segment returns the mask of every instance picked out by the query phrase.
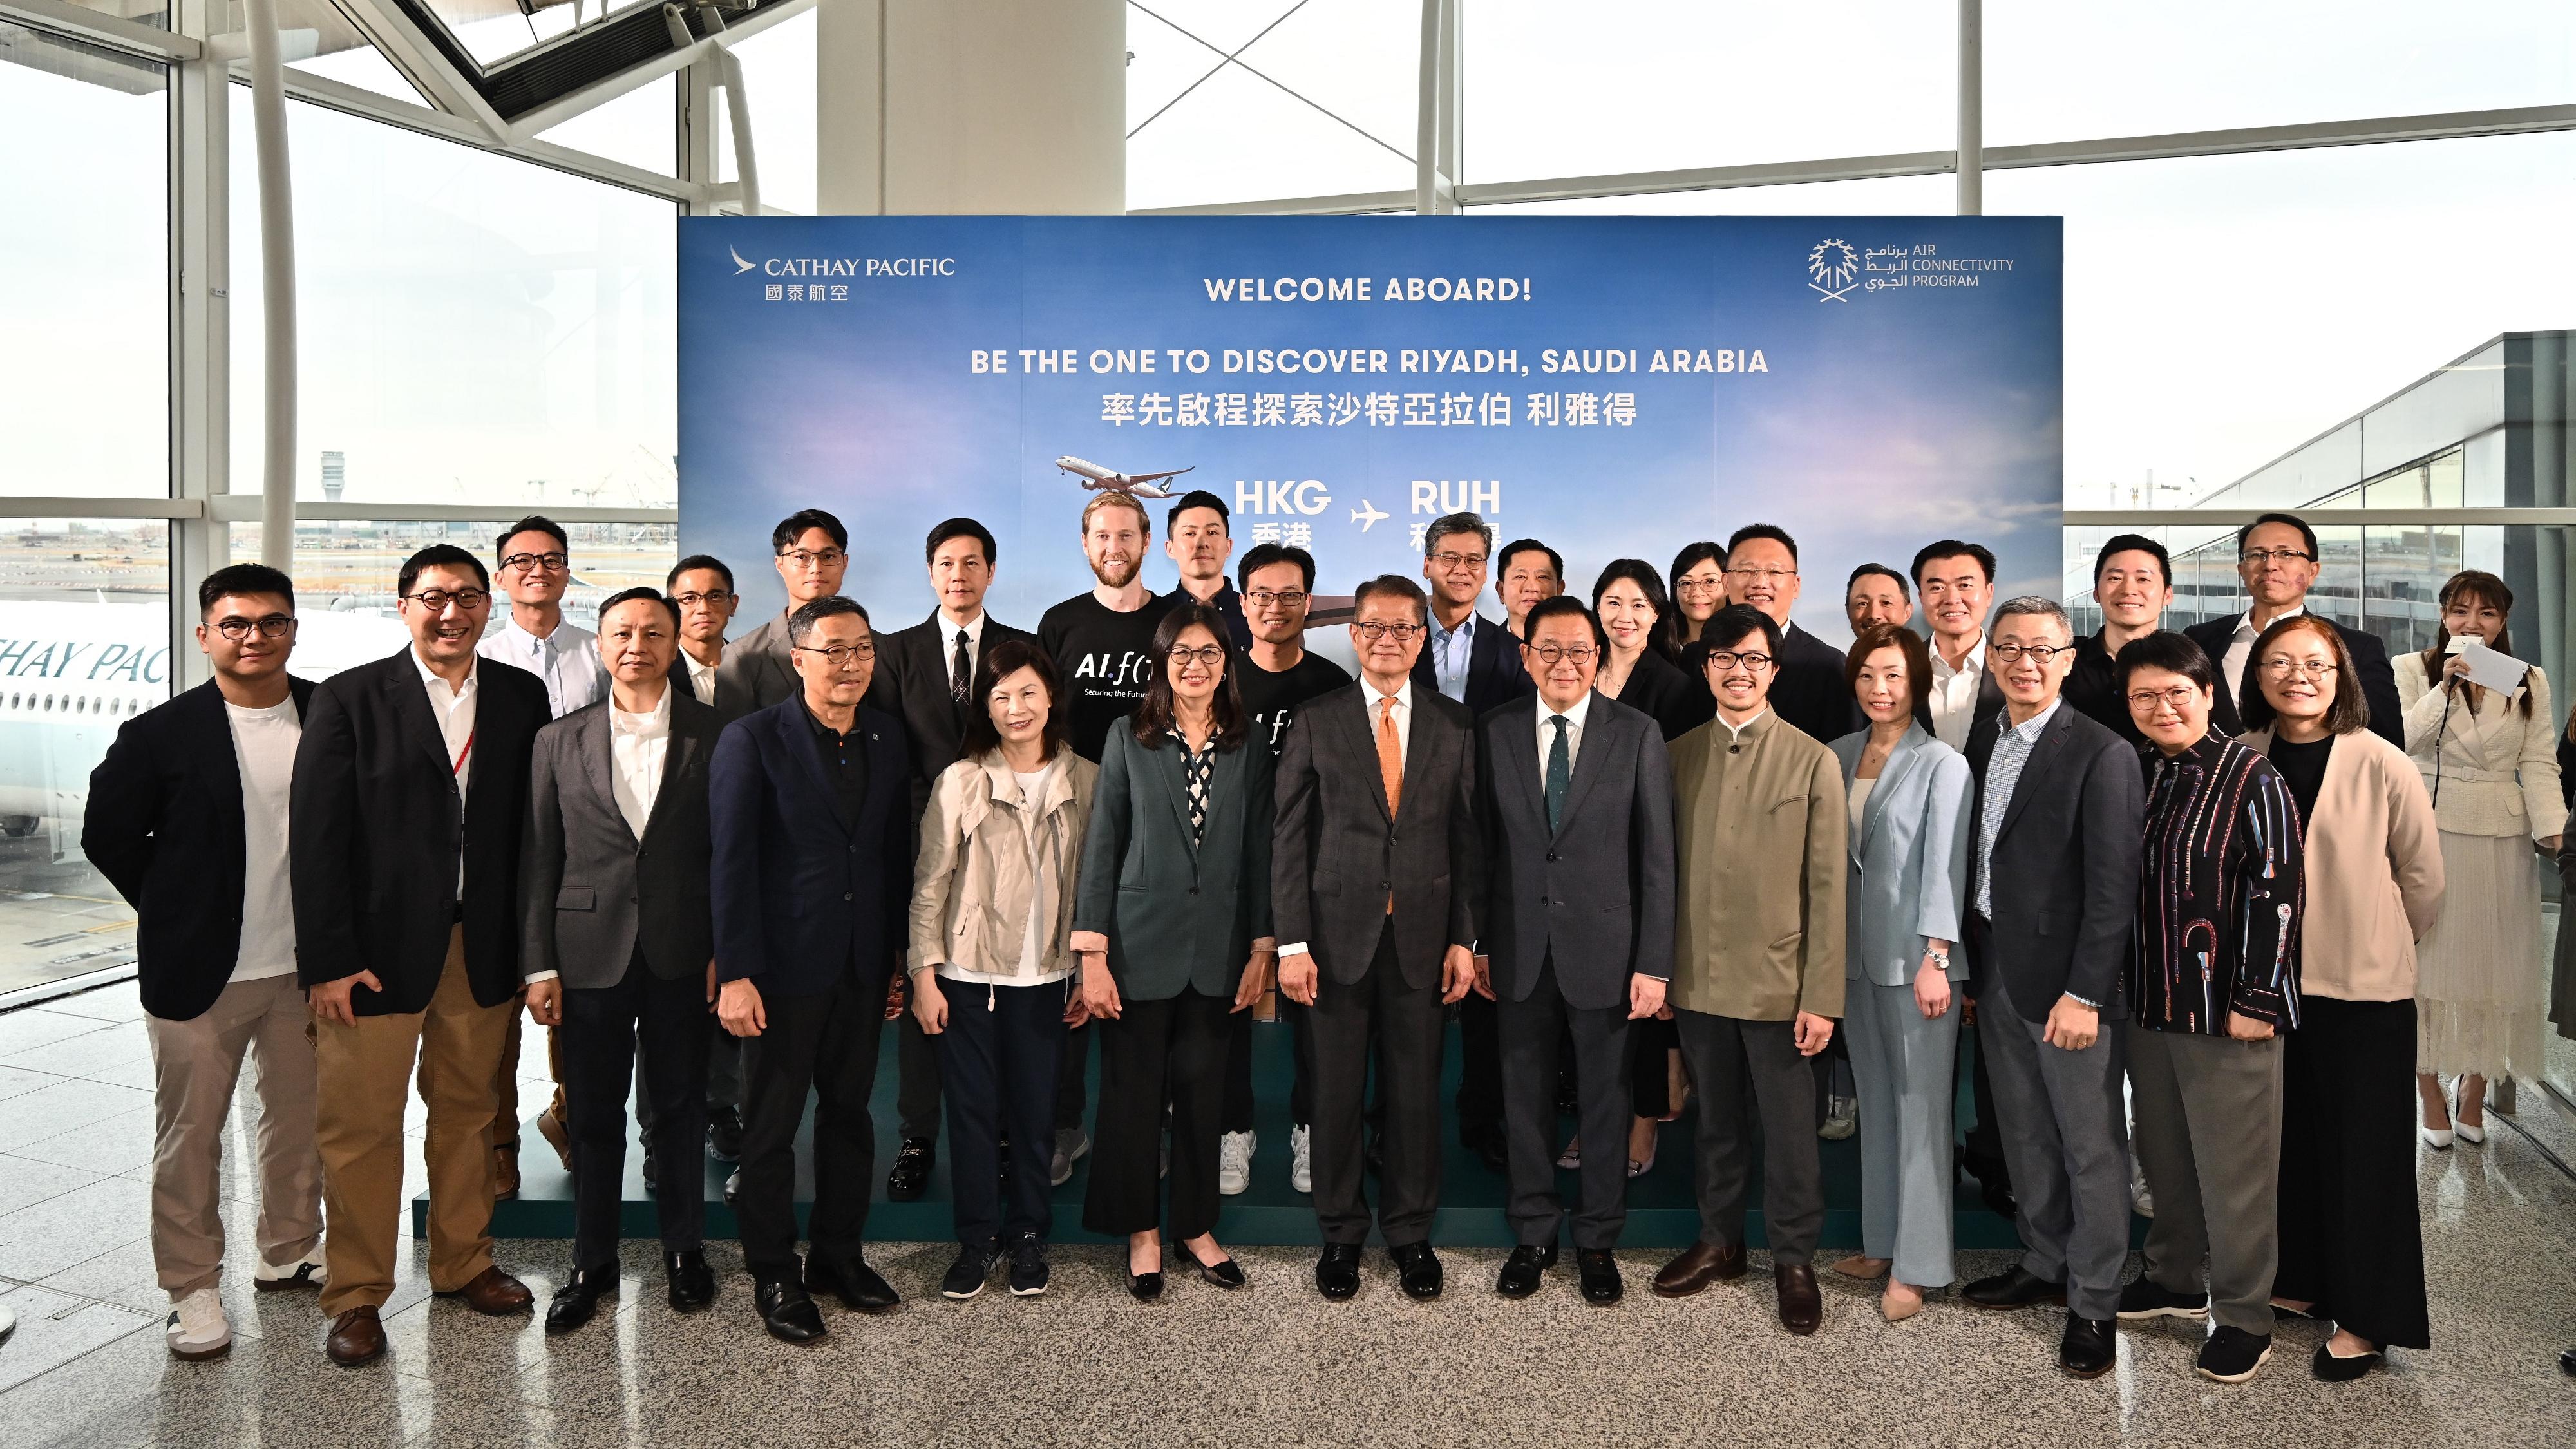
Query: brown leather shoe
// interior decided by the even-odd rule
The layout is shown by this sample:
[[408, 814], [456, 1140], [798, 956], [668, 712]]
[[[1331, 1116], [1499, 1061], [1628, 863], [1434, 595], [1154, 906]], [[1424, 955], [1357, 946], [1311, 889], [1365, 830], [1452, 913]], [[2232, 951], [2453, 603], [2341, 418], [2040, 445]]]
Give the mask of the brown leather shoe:
[[1746, 1271], [1745, 1248], [1740, 1244], [1719, 1246], [1698, 1241], [1663, 1267], [1653, 1279], [1652, 1290], [1657, 1296], [1674, 1298], [1695, 1295], [1716, 1281], [1740, 1278]]
[[532, 1311], [533, 1295], [526, 1285], [493, 1265], [459, 1289], [438, 1292], [435, 1296], [460, 1300], [476, 1312], [492, 1316], [503, 1316]]
[[516, 1143], [504, 1146], [496, 1146], [494, 1150], [494, 1186], [496, 1199], [513, 1199], [519, 1194], [521, 1184]]
[[331, 1321], [325, 1340], [326, 1354], [333, 1363], [345, 1367], [357, 1366], [379, 1357], [385, 1352], [386, 1342], [377, 1308], [371, 1306], [351, 1309], [340, 1314]]
[[[553, 1149], [567, 1172], [571, 1171], [571, 1162], [567, 1121], [559, 1101], [536, 1119], [537, 1131]], [[515, 1189], [515, 1157], [514, 1153], [512, 1182]]]
[[1778, 1294], [1778, 1312], [1781, 1323], [1793, 1334], [1804, 1335], [1812, 1334], [1820, 1324], [1822, 1307], [1819, 1287], [1811, 1266], [1802, 1265], [1775, 1265], [1775, 1283]]

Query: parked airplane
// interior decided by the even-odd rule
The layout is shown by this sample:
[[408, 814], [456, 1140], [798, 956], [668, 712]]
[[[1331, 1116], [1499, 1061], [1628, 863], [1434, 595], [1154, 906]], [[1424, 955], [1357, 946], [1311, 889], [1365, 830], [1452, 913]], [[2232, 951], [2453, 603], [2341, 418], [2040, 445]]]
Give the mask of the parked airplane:
[[1172, 496], [1169, 490], [1148, 485], [1195, 470], [1194, 466], [1177, 470], [1131, 474], [1122, 474], [1071, 455], [1063, 455], [1054, 461], [1061, 471], [1074, 474], [1083, 480], [1081, 486], [1088, 490], [1117, 492], [1140, 498], [1165, 499]]

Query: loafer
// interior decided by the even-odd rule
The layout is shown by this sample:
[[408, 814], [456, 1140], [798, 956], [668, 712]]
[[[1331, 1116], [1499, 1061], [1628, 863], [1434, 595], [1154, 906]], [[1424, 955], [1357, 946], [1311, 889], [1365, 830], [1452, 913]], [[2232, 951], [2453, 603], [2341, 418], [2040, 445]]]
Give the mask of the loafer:
[[325, 1341], [326, 1354], [332, 1363], [351, 1368], [384, 1355], [386, 1342], [377, 1307], [368, 1306], [350, 1309], [336, 1316], [330, 1324]]
[[815, 1341], [827, 1336], [828, 1330], [817, 1307], [803, 1287], [788, 1279], [758, 1279], [756, 1283], [756, 1306], [764, 1328], [773, 1336], [785, 1342], [801, 1344]]
[[1024, 1233], [1011, 1247], [1008, 1290], [1015, 1296], [1026, 1297], [1042, 1295], [1048, 1288], [1051, 1275], [1044, 1241], [1034, 1233]]
[[710, 1110], [707, 1137], [707, 1154], [714, 1160], [726, 1163], [738, 1162], [741, 1154], [742, 1124], [738, 1111], [730, 1107], [721, 1107]]
[[861, 1259], [853, 1259], [845, 1263], [836, 1263], [814, 1256], [806, 1263], [805, 1278], [809, 1291], [832, 1292], [850, 1311], [868, 1314], [882, 1314], [895, 1310], [902, 1300], [891, 1285]]
[[1979, 1308], [2007, 1311], [2043, 1304], [2063, 1304], [2066, 1299], [2064, 1283], [2038, 1278], [2016, 1263], [2005, 1272], [1969, 1283], [1959, 1294], [1962, 1301]]
[[533, 1294], [524, 1284], [494, 1265], [488, 1268], [460, 1288], [437, 1292], [437, 1297], [459, 1300], [475, 1312], [489, 1316], [507, 1316], [532, 1310]]
[[1128, 1291], [1133, 1299], [1142, 1302], [1149, 1302], [1159, 1300], [1164, 1286], [1164, 1275], [1160, 1269], [1140, 1274], [1130, 1272], [1126, 1279]]
[[902, 1141], [887, 1178], [886, 1188], [889, 1200], [905, 1202], [918, 1200], [926, 1191], [935, 1157], [935, 1143], [928, 1138], [907, 1138]]
[[952, 1301], [968, 1301], [980, 1295], [986, 1285], [994, 1258], [992, 1250], [963, 1244], [944, 1276], [939, 1290], [942, 1297]]
[[2164, 1317], [2200, 1319], [2208, 1315], [2208, 1299], [2206, 1293], [2181, 1293], [2168, 1289], [2144, 1275], [2123, 1287], [2117, 1304], [2116, 1315], [2120, 1320], [2135, 1322]]
[[715, 1291], [714, 1279], [705, 1261], [702, 1249], [665, 1252], [665, 1265], [668, 1302], [674, 1310], [687, 1312], [702, 1308], [712, 1301]]
[[619, 1289], [618, 1265], [611, 1263], [600, 1267], [573, 1270], [551, 1297], [544, 1321], [544, 1331], [549, 1335], [568, 1334], [591, 1320], [601, 1299], [615, 1297]]
[[1318, 1290], [1327, 1300], [1344, 1301], [1356, 1296], [1359, 1286], [1360, 1247], [1354, 1244], [1326, 1244], [1318, 1259], [1314, 1275]]
[[[2321, 1343], [2311, 1357], [2311, 1373], [2317, 1380], [2325, 1382], [2349, 1382], [2360, 1379], [2384, 1361], [2384, 1350], [2374, 1349], [2363, 1354], [2348, 1357], [2331, 1353], [2329, 1343]], [[2560, 1366], [2565, 1373], [2576, 1374], [2576, 1348], [2561, 1353]]]
[[2219, 1324], [2206, 1339], [2196, 1358], [2195, 1371], [2203, 1378], [2226, 1384], [2242, 1383], [2251, 1379], [2270, 1355], [2273, 1337]]
[[2090, 1319], [2069, 1313], [2062, 1336], [2059, 1357], [2060, 1368], [2069, 1376], [2080, 1379], [2100, 1378], [2116, 1365], [2116, 1318]]
[[1230, 1291], [1244, 1287], [1248, 1280], [1235, 1259], [1228, 1257], [1214, 1264], [1198, 1263], [1197, 1268], [1198, 1275], [1205, 1283]]
[[1443, 1288], [1443, 1270], [1440, 1261], [1426, 1241], [1390, 1248], [1390, 1255], [1398, 1270], [1401, 1289], [1415, 1300], [1426, 1301], [1437, 1298]]
[[494, 1191], [496, 1200], [509, 1200], [517, 1197], [521, 1186], [521, 1178], [517, 1160], [517, 1146], [495, 1146], [493, 1163]]
[[1672, 1298], [1691, 1296], [1703, 1290], [1713, 1282], [1741, 1278], [1747, 1270], [1745, 1250], [1742, 1244], [1717, 1245], [1698, 1241], [1666, 1264], [1655, 1276], [1651, 1290], [1658, 1296]]
[[1614, 1255], [1610, 1250], [1578, 1250], [1577, 1259], [1580, 1287], [1583, 1298], [1589, 1303], [1605, 1306], [1618, 1302], [1623, 1295], [1624, 1283]]
[[1792, 1333], [1803, 1336], [1814, 1333], [1821, 1321], [1821, 1295], [1811, 1264], [1775, 1265], [1774, 1275], [1778, 1299], [1778, 1317], [1783, 1326]]
[[1544, 1246], [1522, 1244], [1513, 1248], [1497, 1276], [1496, 1293], [1510, 1299], [1523, 1299], [1535, 1293], [1541, 1285], [1543, 1272], [1557, 1265], [1559, 1254], [1558, 1246], [1552, 1243]]

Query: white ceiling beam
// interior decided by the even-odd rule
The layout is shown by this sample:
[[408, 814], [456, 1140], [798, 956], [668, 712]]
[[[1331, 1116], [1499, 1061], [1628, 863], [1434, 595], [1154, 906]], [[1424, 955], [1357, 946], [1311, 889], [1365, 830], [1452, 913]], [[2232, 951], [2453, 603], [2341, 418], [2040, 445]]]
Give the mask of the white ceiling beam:
[[203, 49], [197, 39], [61, 0], [0, 0], [0, 19], [19, 20], [133, 54], [175, 61], [195, 60]]
[[745, 15], [726, 19], [724, 31], [699, 39], [685, 49], [674, 49], [530, 111], [510, 122], [508, 129], [513, 140], [529, 139], [591, 109], [709, 57], [720, 39], [728, 48], [812, 9], [819, 0], [774, 0]]

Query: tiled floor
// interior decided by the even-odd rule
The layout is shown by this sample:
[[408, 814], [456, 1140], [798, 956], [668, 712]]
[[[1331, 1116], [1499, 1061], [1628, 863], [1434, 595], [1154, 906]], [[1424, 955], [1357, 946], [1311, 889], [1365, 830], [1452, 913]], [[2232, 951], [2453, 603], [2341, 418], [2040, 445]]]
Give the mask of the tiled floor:
[[[1631, 1297], [1610, 1311], [1581, 1304], [1565, 1271], [1535, 1300], [1508, 1304], [1488, 1292], [1498, 1253], [1451, 1252], [1449, 1294], [1428, 1306], [1402, 1298], [1379, 1257], [1357, 1303], [1325, 1304], [1310, 1289], [1302, 1251], [1246, 1250], [1251, 1287], [1234, 1295], [1185, 1280], [1153, 1307], [1127, 1300], [1112, 1250], [1060, 1249], [1055, 1289], [1041, 1300], [938, 1301], [943, 1245], [886, 1245], [872, 1256], [910, 1301], [884, 1320], [829, 1311], [832, 1339], [799, 1351], [760, 1334], [730, 1244], [710, 1249], [724, 1285], [713, 1310], [683, 1319], [664, 1307], [651, 1245], [629, 1247], [626, 1299], [581, 1334], [549, 1342], [529, 1320], [492, 1321], [427, 1297], [416, 1260], [386, 1314], [393, 1351], [379, 1364], [344, 1372], [322, 1360], [312, 1299], [250, 1292], [245, 1262], [227, 1270], [237, 1343], [225, 1359], [184, 1365], [166, 1355], [148, 1245], [149, 1056], [130, 985], [0, 1017], [0, 1295], [21, 1320], [0, 1351], [0, 1445], [788, 1443], [860, 1441], [920, 1444], [1392, 1444], [1741, 1443], [2565, 1445], [2576, 1442], [2576, 1383], [2555, 1369], [2555, 1353], [2576, 1338], [2576, 1177], [2576, 1117], [2535, 1088], [2483, 1146], [2420, 1156], [2436, 1344], [2351, 1387], [2316, 1385], [2304, 1370], [2318, 1327], [2285, 1325], [2273, 1360], [2250, 1385], [2226, 1389], [2190, 1375], [2191, 1329], [2124, 1330], [2121, 1369], [2091, 1385], [2067, 1382], [2050, 1365], [2058, 1320], [2045, 1313], [1992, 1316], [1940, 1301], [1906, 1324], [1883, 1324], [1865, 1296], [1829, 1293], [1825, 1331], [1803, 1342], [1778, 1330], [1764, 1274], [1673, 1304], [1642, 1292], [1658, 1255], [1626, 1255]], [[501, 1261], [544, 1296], [565, 1264], [560, 1241], [504, 1242]], [[1968, 1254], [1962, 1275], [1992, 1271], [2002, 1255]], [[244, 1234], [250, 1205], [233, 1201], [226, 1222]], [[235, 1131], [227, 1171], [244, 1165]]]

